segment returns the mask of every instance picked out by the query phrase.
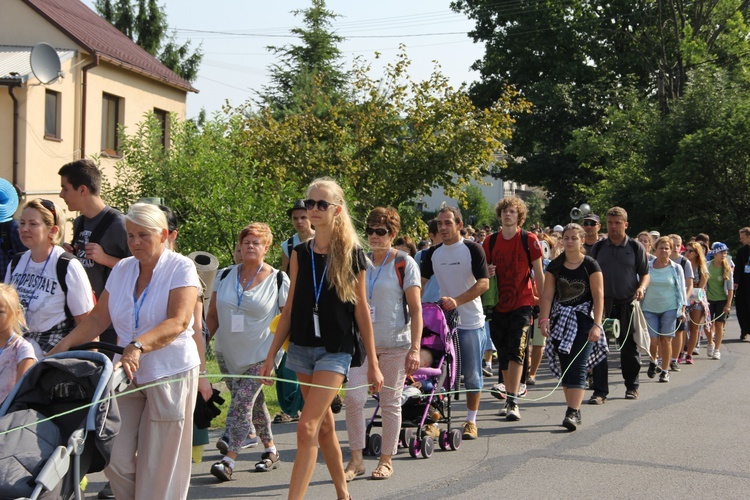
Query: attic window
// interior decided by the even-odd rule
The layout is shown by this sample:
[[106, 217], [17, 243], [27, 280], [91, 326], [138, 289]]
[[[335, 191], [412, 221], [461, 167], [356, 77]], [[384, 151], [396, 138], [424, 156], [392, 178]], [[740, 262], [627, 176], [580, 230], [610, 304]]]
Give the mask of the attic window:
[[111, 156], [119, 156], [120, 141], [118, 135], [119, 128], [123, 126], [123, 119], [124, 99], [114, 95], [103, 93], [102, 110], [102, 143], [101, 145], [102, 153]]

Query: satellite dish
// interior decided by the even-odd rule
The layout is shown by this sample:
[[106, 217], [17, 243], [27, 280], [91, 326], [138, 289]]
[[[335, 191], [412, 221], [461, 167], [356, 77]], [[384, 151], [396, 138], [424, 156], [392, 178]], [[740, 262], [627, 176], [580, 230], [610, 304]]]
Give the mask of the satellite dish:
[[43, 84], [48, 84], [59, 78], [61, 70], [61, 61], [55, 49], [49, 44], [42, 42], [33, 47], [30, 56], [30, 66], [35, 77]]

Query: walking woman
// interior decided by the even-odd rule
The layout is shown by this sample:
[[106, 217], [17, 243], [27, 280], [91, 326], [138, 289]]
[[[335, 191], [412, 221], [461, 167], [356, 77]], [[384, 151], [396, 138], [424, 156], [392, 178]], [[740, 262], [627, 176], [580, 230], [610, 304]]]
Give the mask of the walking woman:
[[647, 373], [650, 378], [654, 378], [657, 372], [657, 348], [662, 361], [659, 382], [669, 382], [669, 376], [672, 348], [672, 340], [675, 336], [677, 320], [684, 317], [687, 302], [685, 284], [684, 272], [681, 266], [671, 260], [670, 255], [672, 251], [672, 241], [667, 235], [657, 240], [655, 246], [655, 257], [650, 263], [650, 282], [641, 305], [648, 327], [651, 341], [650, 350], [651, 359]]
[[[372, 479], [388, 479], [393, 474], [392, 456], [396, 453], [402, 418], [401, 411], [401, 395], [406, 376], [419, 368], [422, 325], [421, 300], [421, 277], [415, 261], [403, 251], [400, 255], [392, 246], [400, 228], [400, 217], [394, 208], [377, 207], [368, 214], [366, 231], [372, 252], [369, 256], [373, 263], [367, 270], [367, 291], [378, 359], [384, 375], [384, 387], [379, 396], [382, 419], [382, 448], [378, 465], [371, 475]], [[365, 419], [363, 410], [367, 397], [367, 366], [350, 369], [346, 402], [346, 418], [351, 458], [345, 469], [346, 480], [350, 481], [356, 476], [364, 474], [363, 449], [365, 445]], [[404, 261], [402, 284], [396, 267], [397, 258]]]
[[583, 247], [585, 234], [581, 225], [570, 223], [563, 230], [562, 239], [564, 252], [548, 264], [541, 298], [539, 322], [542, 335], [549, 338], [545, 348], [545, 354], [549, 360], [551, 371], [556, 377], [561, 378], [567, 406], [562, 426], [574, 432], [581, 423], [580, 407], [584, 396], [586, 372], [606, 357], [607, 347], [601, 324], [604, 305], [604, 294], [603, 275], [597, 261], [585, 255]]
[[721, 242], [717, 242], [712, 245], [713, 258], [708, 267], [709, 275], [706, 293], [710, 312], [713, 319], [713, 344], [710, 338], [707, 348], [707, 355], [710, 359], [721, 360], [720, 348], [723, 338], [726, 320], [730, 312], [734, 291], [733, 274], [727, 258], [728, 250], [727, 245]]
[[[230, 375], [257, 376], [264, 363], [273, 339], [269, 325], [286, 303], [289, 281], [285, 274], [263, 262], [272, 242], [272, 232], [266, 224], [256, 222], [245, 227], [239, 234], [242, 262], [217, 277], [207, 319], [210, 330], [221, 343], [224, 361]], [[260, 461], [254, 465], [256, 471], [265, 472], [275, 469], [279, 460], [279, 454], [275, 446], [271, 429], [271, 420], [265, 401], [261, 382], [256, 378], [241, 378], [236, 381], [229, 412], [228, 445], [225, 457], [211, 466], [211, 473], [221, 481], [231, 480], [235, 466], [234, 462], [250, 429], [248, 416], [252, 411], [252, 421], [265, 448]]]
[[701, 331], [705, 332], [707, 337], [710, 338], [710, 313], [705, 291], [709, 276], [702, 245], [696, 241], [686, 243], [685, 256], [690, 262], [694, 271], [693, 287], [687, 308], [689, 316], [689, 337], [685, 360], [686, 364], [694, 365], [693, 356], [696, 351]]
[[[297, 453], [291, 476], [288, 497], [295, 500], [303, 498], [313, 474], [319, 445], [339, 498], [350, 498], [345, 477], [342, 454], [335, 430], [334, 417], [330, 405], [349, 372], [353, 354], [357, 353], [355, 327], [359, 329], [366, 356], [369, 383], [373, 392], [379, 392], [383, 384], [383, 377], [379, 369], [366, 293], [366, 259], [351, 221], [341, 187], [330, 178], [319, 178], [308, 187], [305, 203], [309, 218], [316, 231], [314, 239], [296, 246], [290, 259], [291, 283], [289, 297], [277, 327], [277, 331], [260, 375], [267, 378], [273, 372], [275, 356], [285, 340], [291, 335], [286, 367], [295, 371], [301, 384], [305, 403], [297, 428]], [[273, 381], [266, 379], [264, 383], [271, 385]]]

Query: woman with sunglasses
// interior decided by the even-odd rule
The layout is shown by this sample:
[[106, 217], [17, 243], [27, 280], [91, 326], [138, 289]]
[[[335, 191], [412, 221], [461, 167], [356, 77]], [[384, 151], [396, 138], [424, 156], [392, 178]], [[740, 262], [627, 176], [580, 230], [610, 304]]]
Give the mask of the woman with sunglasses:
[[[29, 330], [24, 336], [42, 351], [37, 353], [38, 357], [54, 348], [69, 332], [87, 316], [94, 306], [92, 288], [82, 265], [72, 254], [66, 254], [58, 244], [62, 238], [63, 218], [51, 200], [35, 199], [26, 203], [19, 220], [19, 237], [29, 250], [13, 259], [6, 272], [5, 282], [12, 284], [18, 293], [25, 310], [26, 323]], [[66, 293], [62, 289], [58, 276], [58, 266], [64, 266], [66, 261], [68, 266], [65, 272]]]
[[705, 292], [705, 288], [708, 281], [709, 276], [702, 245], [692, 240], [685, 245], [685, 256], [691, 264], [694, 271], [693, 282], [693, 288], [688, 300], [688, 305], [686, 310], [689, 315], [689, 332], [688, 345], [685, 360], [685, 364], [694, 364], [693, 357], [693, 353], [697, 346], [701, 331], [705, 333], [708, 338], [710, 335], [710, 323], [709, 325], [710, 314]]
[[[401, 396], [406, 375], [414, 372], [419, 366], [422, 325], [421, 304], [421, 277], [415, 261], [404, 252], [393, 248], [394, 240], [400, 228], [400, 217], [394, 208], [377, 207], [368, 214], [366, 232], [372, 253], [367, 255], [373, 264], [367, 269], [367, 293], [379, 364], [384, 374], [384, 388], [380, 391], [379, 398], [382, 420], [382, 447], [378, 464], [370, 478], [378, 480], [387, 479], [393, 474], [392, 456], [396, 453], [401, 425]], [[364, 473], [363, 450], [365, 446], [365, 419], [363, 410], [367, 399], [367, 367], [358, 367], [350, 370], [348, 383], [346, 417], [351, 459], [345, 470], [347, 482]], [[397, 257], [404, 260], [403, 284], [398, 278], [396, 266]]]
[[[329, 177], [313, 180], [308, 188], [305, 203], [309, 218], [316, 231], [314, 239], [296, 246], [290, 258], [291, 283], [288, 300], [280, 318], [275, 337], [260, 373], [261, 377], [271, 376], [276, 354], [286, 339], [291, 336], [286, 366], [295, 371], [300, 382], [305, 402], [297, 427], [297, 452], [291, 476], [288, 499], [303, 499], [311, 478], [320, 448], [334, 484], [338, 498], [350, 498], [345, 477], [342, 454], [335, 430], [334, 417], [330, 405], [348, 374], [356, 342], [355, 327], [359, 329], [365, 350], [369, 384], [373, 392], [379, 392], [383, 384], [383, 376], [379, 368], [366, 294], [366, 259], [350, 217], [341, 187]], [[264, 383], [271, 385], [273, 381], [266, 379]]]
[[709, 274], [706, 290], [706, 294], [711, 315], [713, 319], [713, 344], [710, 337], [707, 347], [707, 356], [711, 359], [717, 360], [721, 359], [720, 349], [723, 337], [726, 320], [730, 312], [734, 291], [733, 273], [729, 262], [727, 245], [721, 242], [715, 242], [712, 246], [713, 258], [708, 266]]

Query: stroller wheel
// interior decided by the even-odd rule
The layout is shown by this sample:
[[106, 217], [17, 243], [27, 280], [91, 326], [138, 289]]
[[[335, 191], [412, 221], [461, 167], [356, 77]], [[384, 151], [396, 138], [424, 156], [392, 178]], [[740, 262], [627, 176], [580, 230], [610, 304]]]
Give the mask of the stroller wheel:
[[452, 429], [450, 435], [449, 446], [451, 450], [457, 450], [460, 448], [462, 441], [462, 435], [460, 429]]
[[432, 437], [427, 436], [422, 440], [420, 450], [423, 458], [430, 458], [434, 450], [434, 442]]
[[411, 428], [407, 428], [403, 429], [403, 441], [404, 447], [409, 447], [409, 444], [412, 437], [415, 437], [416, 433], [415, 434], [415, 429], [410, 427]]
[[445, 430], [441, 430], [440, 433], [438, 440], [438, 443], [441, 450], [446, 451], [449, 447], [449, 436], [447, 431]]
[[381, 435], [377, 434], [372, 434], [370, 437], [368, 446], [370, 455], [375, 456], [380, 456], [382, 448], [382, 439]]
[[366, 455], [370, 455], [370, 441], [371, 437], [369, 433], [369, 431], [366, 435], [365, 440], [365, 445], [363, 449], [363, 455], [368, 456]]
[[412, 458], [418, 458], [421, 454], [421, 450], [420, 443], [416, 437], [412, 436], [408, 441], [408, 445], [409, 453]]

